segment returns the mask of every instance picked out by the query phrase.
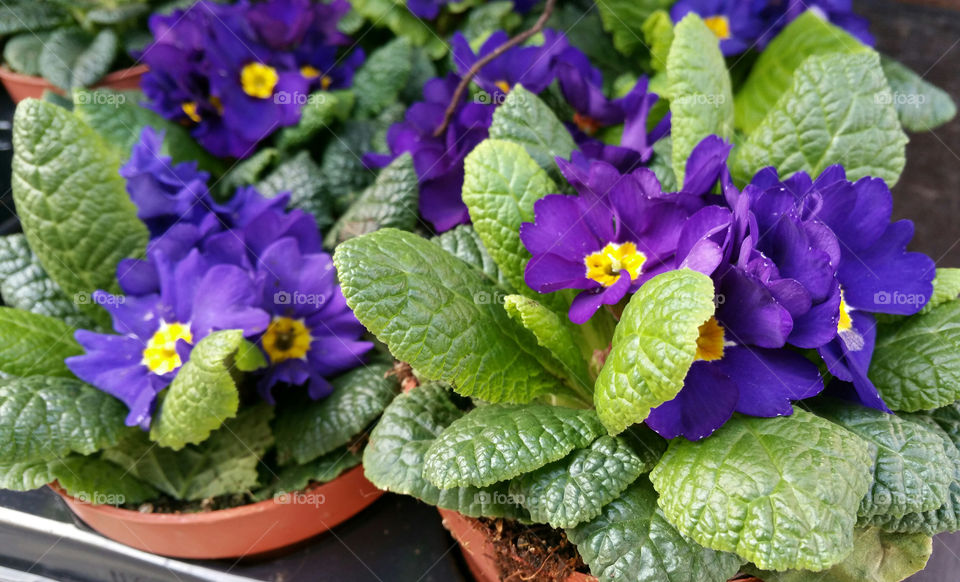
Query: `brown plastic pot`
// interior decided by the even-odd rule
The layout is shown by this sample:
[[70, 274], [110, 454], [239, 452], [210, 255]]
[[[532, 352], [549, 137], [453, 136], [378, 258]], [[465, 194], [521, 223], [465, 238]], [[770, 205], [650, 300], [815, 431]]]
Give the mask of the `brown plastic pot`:
[[51, 488], [62, 497], [73, 512], [89, 526], [106, 537], [135, 548], [164, 556], [195, 559], [235, 558], [256, 555], [289, 546], [324, 532], [345, 521], [367, 507], [384, 493], [366, 480], [361, 465], [330, 482], [314, 486], [302, 491], [240, 507], [201, 513], [179, 514], [143, 513], [107, 505], [94, 505], [70, 496], [56, 483], [49, 484]]
[[[44, 91], [49, 90], [62, 95], [64, 91], [50, 83], [41, 77], [31, 76], [17, 73], [4, 66], [0, 66], [0, 81], [15, 104], [29, 98], [42, 98]], [[130, 90], [139, 88], [141, 78], [148, 69], [147, 65], [139, 65], [110, 73], [102, 78], [94, 87], [118, 90]]]

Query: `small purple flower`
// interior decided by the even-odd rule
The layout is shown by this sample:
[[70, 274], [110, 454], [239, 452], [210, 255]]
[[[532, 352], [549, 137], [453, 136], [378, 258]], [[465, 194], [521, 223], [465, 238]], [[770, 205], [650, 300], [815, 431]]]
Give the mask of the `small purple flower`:
[[792, 21], [805, 11], [810, 10], [825, 20], [845, 30], [867, 46], [874, 46], [876, 40], [869, 31], [869, 22], [864, 18], [854, 13], [852, 0], [788, 0], [789, 4], [786, 10], [786, 22]]
[[679, 23], [687, 13], [697, 13], [719, 40], [722, 53], [726, 56], [736, 55], [753, 48], [762, 50], [784, 22], [784, 12], [779, 3], [766, 0], [679, 0], [671, 9], [670, 14], [674, 23]]
[[673, 268], [680, 230], [689, 213], [681, 194], [665, 194], [652, 170], [641, 168], [625, 175], [609, 164], [600, 161], [573, 163], [558, 159], [561, 170], [578, 192], [578, 196], [551, 194], [537, 201], [534, 206], [535, 222], [521, 225], [520, 238], [532, 256], [525, 269], [526, 284], [541, 294], [569, 288], [583, 290], [573, 301], [568, 315], [574, 323], [585, 323], [603, 305], [616, 304], [655, 275]]

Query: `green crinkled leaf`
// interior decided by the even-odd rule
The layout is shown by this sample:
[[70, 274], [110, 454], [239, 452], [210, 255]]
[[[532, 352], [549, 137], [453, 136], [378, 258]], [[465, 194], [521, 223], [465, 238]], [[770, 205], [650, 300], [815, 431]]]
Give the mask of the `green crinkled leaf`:
[[798, 570], [779, 572], [771, 572], [748, 568], [748, 572], [757, 576], [766, 582], [899, 582], [924, 568], [932, 552], [932, 538], [922, 534], [907, 534], [889, 533], [877, 528], [862, 528], [854, 531], [854, 550], [847, 558], [825, 572], [814, 572]]
[[278, 146], [284, 149], [292, 149], [307, 144], [319, 133], [337, 121], [343, 121], [349, 116], [357, 99], [352, 90], [335, 90], [333, 91], [318, 91], [310, 95], [301, 110], [301, 116], [299, 122], [294, 126], [285, 128], [280, 131], [277, 140]]
[[596, 4], [605, 30], [612, 36], [614, 47], [621, 53], [628, 56], [635, 55], [646, 50], [648, 46], [644, 41], [644, 31], [642, 25], [656, 10], [670, 8], [670, 0], [605, 0]]
[[487, 37], [496, 30], [503, 30], [509, 33], [517, 29], [522, 21], [522, 16], [515, 11], [513, 1], [490, 1], [470, 10], [467, 14], [466, 20], [462, 27], [461, 31], [470, 42]]
[[376, 123], [364, 120], [348, 120], [337, 133], [335, 138], [324, 151], [320, 165], [324, 180], [322, 184], [324, 195], [334, 202], [339, 211], [343, 211], [359, 192], [373, 182], [378, 175], [366, 167], [360, 157], [361, 153], [374, 150], [373, 142], [378, 130]]
[[861, 519], [879, 515], [894, 516], [937, 509], [946, 501], [954, 475], [953, 461], [945, 449], [942, 437], [922, 424], [869, 408], [830, 400], [829, 404], [817, 409], [819, 414], [851, 431], [875, 447], [875, 466], [872, 486], [861, 502], [858, 514]]
[[905, 147], [907, 138], [902, 129], [893, 105], [877, 97], [889, 91], [878, 57], [875, 53], [847, 54], [833, 53], [808, 57], [794, 74], [792, 88], [784, 93], [759, 125], [735, 152], [733, 167], [735, 178], [748, 182], [755, 172], [767, 166], [775, 166], [783, 177], [801, 170], [815, 176], [831, 165], [843, 163], [848, 178], [854, 181], [866, 176], [879, 177], [892, 186], [898, 179], [905, 163]]
[[341, 447], [330, 452], [307, 463], [285, 467], [276, 476], [275, 482], [257, 492], [255, 496], [258, 500], [267, 499], [284, 493], [303, 490], [311, 483], [325, 483], [331, 481], [361, 463], [361, 457], [345, 447]]
[[133, 431], [117, 446], [104, 451], [103, 456], [140, 479], [177, 499], [196, 500], [255, 489], [258, 484], [258, 466], [261, 457], [274, 442], [270, 426], [274, 410], [268, 405], [261, 403], [255, 406], [242, 409], [236, 417], [229, 420], [200, 445], [189, 445], [178, 451], [155, 444], [142, 431]]
[[566, 311], [570, 301], [562, 294], [537, 294], [526, 285], [523, 273], [531, 256], [520, 239], [519, 232], [522, 222], [534, 222], [534, 202], [549, 194], [557, 192], [557, 186], [548, 175], [520, 145], [502, 140], [486, 140], [476, 147], [465, 159], [465, 176], [462, 197], [469, 210], [474, 227], [487, 250], [512, 288], [560, 312]]
[[790, 417], [766, 418], [735, 416], [708, 438], [698, 442], [675, 439], [649, 477], [660, 494], [659, 503], [666, 517], [685, 535], [711, 549], [733, 552], [765, 569], [780, 570], [793, 568], [819, 571], [837, 564], [851, 552], [858, 506], [871, 484], [873, 460], [868, 443], [844, 428], [797, 408]]
[[650, 162], [648, 167], [653, 170], [661, 185], [662, 191], [667, 192], [672, 192], [677, 191], [679, 187], [676, 181], [672, 158], [672, 139], [669, 135], [657, 141], [653, 147], [654, 155]]
[[334, 257], [345, 299], [363, 325], [386, 344], [397, 359], [409, 363], [425, 377], [453, 383], [461, 394], [493, 401], [525, 402], [560, 388], [559, 381], [542, 367], [534, 354], [528, 351], [526, 332], [511, 320], [502, 307], [492, 300], [500, 293], [495, 285], [475, 268], [445, 252], [435, 244], [418, 236], [393, 229], [385, 229], [340, 243]]
[[595, 401], [598, 415], [611, 434], [618, 434], [629, 426], [643, 421], [654, 407], [673, 399], [682, 388], [684, 379], [695, 358], [699, 327], [711, 317], [715, 309], [713, 282], [706, 276], [687, 269], [663, 273], [646, 282], [630, 300], [622, 315], [613, 337], [611, 350], [596, 382]]
[[666, 68], [668, 83], [667, 95], [670, 100], [672, 148], [672, 159], [678, 184], [683, 184], [686, 162], [694, 147], [705, 137], [713, 134], [729, 141], [733, 136], [734, 114], [731, 81], [716, 36], [695, 13], [690, 12], [674, 28], [674, 38], [669, 51]]
[[460, 225], [436, 236], [431, 239], [447, 252], [479, 269], [500, 287], [506, 290], [512, 290], [512, 285], [506, 278], [486, 249], [478, 234], [472, 225]]
[[158, 493], [156, 489], [115, 464], [94, 456], [90, 457], [71, 455], [55, 465], [54, 473], [59, 484], [72, 496], [81, 501], [98, 505], [120, 505], [128, 503], [139, 503], [156, 498]]
[[562, 458], [575, 449], [586, 447], [602, 433], [602, 426], [593, 411], [538, 404], [524, 405], [494, 404], [479, 407], [452, 422], [437, 438], [426, 453], [423, 474], [425, 478], [442, 489], [453, 487], [472, 486], [481, 487], [507, 480]]
[[363, 457], [365, 476], [380, 489], [412, 496], [438, 507], [454, 510], [472, 517], [492, 517], [525, 518], [527, 513], [509, 494], [507, 482], [490, 487], [459, 487], [441, 490], [422, 476], [425, 453], [440, 433], [464, 413], [451, 402], [448, 388], [442, 384], [428, 383], [398, 396], [387, 408], [371, 433]]
[[354, 75], [353, 86], [356, 97], [356, 113], [363, 118], [377, 115], [389, 105], [396, 102], [400, 93], [404, 88], [411, 73], [414, 54], [412, 41], [405, 37], [398, 37], [388, 42], [372, 52], [363, 65]]
[[224, 163], [213, 156], [195, 141], [185, 127], [169, 121], [140, 105], [144, 98], [140, 91], [115, 91], [101, 88], [96, 90], [84, 89], [75, 89], [73, 93], [73, 109], [75, 116], [98, 132], [108, 144], [113, 147], [118, 158], [125, 160], [129, 157], [133, 147], [140, 139], [143, 129], [148, 126], [165, 135], [161, 154], [170, 156], [175, 163], [196, 162], [200, 168], [216, 175], [222, 174], [225, 168]]
[[53, 3], [28, 0], [21, 0], [17, 1], [7, 1], [0, 5], [0, 36], [6, 36], [17, 33], [31, 33], [53, 28], [70, 22], [71, 17], [68, 11], [62, 6]]
[[112, 29], [104, 29], [95, 35], [78, 28], [63, 28], [53, 32], [46, 41], [38, 59], [38, 63], [42, 76], [51, 83], [62, 89], [69, 90], [75, 87], [84, 87], [92, 85], [109, 71], [118, 53], [118, 38]]
[[939, 305], [929, 312], [912, 316], [897, 326], [880, 326], [869, 373], [870, 377], [888, 406], [893, 410], [912, 411], [933, 409], [952, 403], [960, 398], [960, 302], [955, 301]]
[[26, 491], [39, 488], [56, 479], [56, 469], [61, 463], [60, 459], [42, 459], [13, 463], [0, 463], [0, 489], [7, 489], [17, 491]]
[[86, 13], [86, 17], [88, 21], [93, 23], [110, 25], [115, 24], [120, 24], [128, 20], [133, 20], [150, 12], [150, 7], [145, 3], [136, 2], [134, 3], [124, 4], [117, 6], [107, 6], [95, 8]]
[[737, 129], [750, 133], [759, 126], [768, 112], [775, 107], [782, 94], [788, 91], [793, 84], [794, 75], [808, 57], [833, 53], [853, 54], [870, 52], [870, 48], [864, 45], [845, 31], [831, 24], [811, 11], [806, 11], [786, 26], [760, 53], [741, 89], [737, 93], [735, 103]]
[[399, 391], [399, 386], [396, 376], [386, 376], [391, 369], [391, 364], [372, 363], [352, 370], [333, 381], [334, 390], [332, 394], [320, 400], [307, 403], [295, 402], [279, 407], [274, 425], [278, 452], [278, 460], [282, 465], [294, 461], [298, 464], [304, 464], [343, 446], [360, 433], [378, 417]]
[[539, 523], [547, 523], [556, 528], [570, 528], [599, 516], [605, 505], [618, 497], [643, 472], [644, 464], [626, 441], [617, 437], [602, 436], [591, 444], [589, 448], [578, 449], [565, 458], [518, 477], [511, 482], [510, 492], [523, 503], [533, 521]]
[[554, 178], [560, 176], [555, 161], [556, 156], [567, 159], [576, 146], [570, 133], [549, 107], [538, 97], [518, 85], [511, 89], [503, 103], [496, 108], [489, 131], [489, 138], [496, 140], [505, 140], [521, 145], [539, 166], [551, 173]]
[[82, 349], [73, 338], [74, 328], [58, 319], [12, 308], [0, 306], [0, 373], [16, 376], [45, 376], [71, 378], [75, 377], [63, 362], [65, 358], [83, 353]]
[[936, 268], [936, 276], [933, 282], [933, 292], [931, 297], [927, 304], [923, 308], [922, 313], [927, 313], [931, 311], [936, 307], [945, 303], [956, 300], [960, 294], [960, 269], [952, 268]]
[[597, 518], [566, 531], [568, 538], [574, 543], [591, 572], [603, 582], [723, 582], [737, 573], [741, 562], [737, 556], [704, 548], [682, 536], [664, 516], [657, 504], [657, 494], [646, 477], [641, 477], [637, 482], [605, 507]]
[[519, 295], [509, 295], [504, 298], [504, 308], [511, 317], [534, 335], [538, 344], [547, 350], [553, 358], [550, 367], [556, 374], [565, 376], [588, 392], [592, 390], [593, 381], [575, 337], [566, 319], [562, 319], [558, 314], [532, 299]]
[[413, 15], [402, 2], [397, 2], [393, 0], [353, 0], [351, 4], [352, 8], [376, 26], [388, 28], [398, 36], [409, 38], [415, 45], [423, 47], [432, 59], [438, 59], [446, 54], [448, 50], [447, 44], [426, 22]]
[[150, 438], [162, 446], [178, 450], [189, 444], [201, 443], [227, 419], [236, 416], [239, 404], [239, 396], [231, 372], [234, 365], [234, 357], [243, 342], [243, 330], [225, 330], [212, 333], [198, 342], [191, 352], [189, 360], [178, 370], [175, 378], [168, 388], [151, 425]]
[[265, 196], [272, 197], [284, 192], [290, 192], [289, 208], [298, 208], [311, 214], [317, 223], [317, 228], [323, 231], [333, 223], [333, 201], [327, 197], [323, 187], [324, 183], [324, 174], [307, 151], [301, 151], [285, 160], [268, 175], [256, 183], [257, 190]]
[[246, 159], [239, 161], [228, 170], [216, 185], [217, 190], [221, 198], [231, 198], [234, 194], [237, 187], [254, 184], [266, 176], [268, 172], [280, 158], [280, 151], [276, 148], [267, 147], [259, 150]]
[[40, 76], [39, 57], [48, 36], [44, 33], [26, 32], [9, 39], [4, 45], [3, 52], [3, 61], [11, 70], [25, 75]]
[[105, 393], [74, 379], [33, 376], [25, 378], [12, 378], [0, 381], [0, 463], [21, 463], [62, 457], [71, 452], [89, 454], [116, 443], [123, 428], [127, 411], [120, 401]]
[[367, 188], [340, 218], [331, 230], [326, 240], [327, 246], [334, 246], [346, 240], [384, 228], [395, 228], [411, 231], [417, 226], [419, 219], [418, 207], [419, 199], [419, 188], [417, 175], [410, 154], [406, 153], [397, 158], [381, 171], [373, 184]]
[[650, 14], [642, 25], [643, 36], [650, 51], [650, 64], [652, 69], [657, 72], [664, 72], [667, 68], [667, 60], [674, 37], [673, 23], [668, 12], [663, 9], [658, 9]]
[[[57, 105], [35, 100], [25, 100], [16, 109], [13, 133], [14, 152], [12, 185], [15, 203], [26, 237], [44, 269], [68, 296], [79, 293], [87, 296], [95, 290], [118, 291], [114, 269], [122, 258], [143, 256], [148, 236], [146, 226], [137, 219], [136, 208], [125, 191], [124, 180], [118, 174], [120, 162], [113, 150], [94, 130]], [[100, 322], [109, 323], [109, 316], [98, 306], [87, 303], [83, 308]]]
[[900, 120], [905, 129], [914, 132], [922, 132], [932, 130], [954, 118], [957, 111], [955, 103], [948, 93], [928, 82], [902, 64], [886, 56], [881, 56], [881, 64], [891, 90], [886, 95], [896, 108]]

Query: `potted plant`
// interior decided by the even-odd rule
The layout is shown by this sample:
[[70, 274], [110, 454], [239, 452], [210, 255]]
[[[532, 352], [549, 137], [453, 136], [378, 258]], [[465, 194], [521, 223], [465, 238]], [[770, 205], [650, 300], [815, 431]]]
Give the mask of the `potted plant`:
[[[213, 196], [210, 173], [222, 170], [179, 126], [166, 122], [114, 92], [77, 92], [71, 110], [39, 99], [21, 102], [14, 120], [14, 196], [24, 233], [2, 238], [3, 344], [11, 349], [2, 360], [2, 487], [23, 490], [50, 484], [85, 522], [111, 538], [156, 553], [187, 558], [216, 558], [255, 554], [282, 547], [329, 529], [366, 507], [381, 494], [365, 480], [359, 460], [368, 428], [400, 388], [390, 358], [375, 351], [343, 299], [322, 235], [310, 213], [288, 207], [289, 193], [267, 198], [251, 186], [238, 188], [228, 200]], [[408, 156], [395, 163], [391, 193], [417, 188]], [[376, 181], [368, 190], [379, 193], [385, 185]]]
[[[433, 127], [397, 126], [390, 151], [426, 155], [433, 135], [452, 144], [476, 130], [474, 103], [491, 103], [485, 134], [467, 153], [444, 147], [440, 173], [419, 170], [422, 209], [428, 192], [446, 212], [429, 219], [440, 234], [431, 239], [389, 228], [342, 242], [333, 255], [345, 297], [359, 320], [421, 379], [387, 406], [364, 451], [364, 469], [374, 485], [437, 505], [478, 579], [716, 580], [900, 580], [925, 566], [934, 533], [957, 530], [956, 495], [960, 476], [956, 381], [960, 278], [956, 269], [937, 269], [931, 258], [907, 250], [913, 225], [892, 219], [890, 186], [900, 177], [910, 116], [890, 91], [900, 80], [873, 50], [808, 11], [777, 34], [743, 78], [733, 81], [726, 68], [716, 22], [689, 13], [670, 27], [660, 84], [670, 111], [642, 98], [647, 86], [626, 91], [646, 106], [617, 111], [598, 83], [578, 83], [590, 99], [576, 100], [575, 83], [560, 77], [561, 57], [553, 61], [566, 103], [503, 78], [482, 54], [446, 92], [451, 101], [425, 101], [415, 116], [433, 109]], [[942, 121], [954, 115], [950, 101], [924, 112]], [[929, 105], [943, 97], [919, 86], [909, 94]], [[607, 133], [590, 106], [617, 114]], [[655, 129], [669, 111], [670, 139]], [[458, 91], [477, 75], [475, 90]], [[582, 139], [589, 128], [599, 140]]]
[[0, 9], [0, 38], [4, 43], [0, 80], [15, 103], [29, 97], [40, 98], [46, 90], [61, 93], [77, 87], [101, 86], [119, 90], [136, 88], [147, 68], [129, 56], [131, 52], [141, 48], [149, 37], [146, 24], [151, 12], [166, 10], [171, 3], [154, 0], [135, 0], [120, 2], [106, 2], [98, 0], [87, 0], [80, 2], [63, 2], [55, 0], [13, 1]]

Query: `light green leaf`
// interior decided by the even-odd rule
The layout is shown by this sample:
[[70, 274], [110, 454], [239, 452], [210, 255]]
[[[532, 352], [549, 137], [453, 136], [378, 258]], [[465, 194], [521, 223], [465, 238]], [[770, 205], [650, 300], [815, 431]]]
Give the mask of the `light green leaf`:
[[876, 53], [832, 54], [808, 57], [794, 74], [792, 88], [783, 94], [761, 123], [735, 152], [733, 167], [735, 178], [748, 182], [755, 172], [767, 166], [776, 166], [781, 176], [788, 176], [799, 170], [815, 176], [832, 164], [844, 164], [848, 179], [855, 181], [866, 176], [880, 177], [891, 186], [896, 183], [905, 164], [905, 147], [907, 140], [892, 104], [883, 102], [882, 95], [890, 91]]
[[538, 97], [518, 85], [511, 89], [503, 103], [496, 108], [489, 131], [490, 139], [510, 141], [523, 146], [539, 166], [551, 173], [552, 177], [559, 177], [559, 172], [555, 162], [556, 157], [567, 159], [576, 146], [570, 133], [546, 104]]
[[471, 42], [488, 37], [491, 33], [497, 30], [504, 30], [509, 33], [518, 28], [522, 21], [522, 16], [515, 11], [513, 1], [488, 1], [470, 10], [467, 14], [466, 20], [461, 29], [465, 37]]
[[565, 458], [518, 477], [511, 482], [510, 492], [523, 503], [533, 521], [539, 523], [547, 523], [556, 528], [569, 528], [597, 517], [605, 505], [618, 497], [645, 470], [645, 464], [626, 441], [618, 437], [602, 436], [591, 444], [589, 448], [578, 449]]
[[294, 461], [298, 464], [304, 464], [345, 445], [354, 437], [358, 435], [378, 417], [400, 389], [396, 376], [386, 376], [391, 368], [390, 364], [374, 363], [359, 367], [333, 380], [334, 392], [321, 400], [306, 403], [298, 401], [278, 408], [275, 427], [279, 463], [284, 464]]
[[236, 417], [229, 420], [200, 445], [189, 445], [178, 451], [155, 444], [142, 431], [133, 431], [117, 446], [104, 451], [103, 457], [172, 497], [183, 500], [195, 500], [248, 491], [257, 487], [260, 458], [273, 445], [273, 436], [269, 426], [274, 410], [264, 402], [242, 409]]
[[121, 505], [129, 503], [139, 503], [156, 498], [158, 493], [156, 489], [118, 466], [100, 458], [70, 455], [55, 466], [54, 473], [59, 484], [72, 496], [81, 501], [98, 505]]
[[715, 309], [713, 282], [706, 276], [687, 269], [661, 274], [646, 282], [630, 300], [615, 331], [611, 350], [596, 382], [595, 401], [598, 415], [611, 434], [618, 434], [627, 427], [645, 420], [651, 409], [674, 398], [682, 388], [684, 379], [695, 358], [699, 327], [711, 317]]
[[7, 489], [17, 491], [26, 491], [39, 488], [57, 479], [55, 470], [62, 462], [58, 459], [53, 459], [40, 459], [28, 461], [11, 463], [0, 463], [0, 489]]
[[696, 443], [676, 438], [649, 477], [660, 494], [659, 504], [667, 518], [685, 535], [711, 549], [733, 552], [765, 569], [780, 570], [793, 568], [819, 571], [837, 564], [852, 551], [854, 526], [860, 501], [871, 485], [873, 461], [868, 443], [840, 426], [796, 408], [790, 417], [766, 418], [735, 416], [708, 438]]
[[392, 32], [398, 36], [409, 38], [417, 46], [423, 46], [432, 59], [438, 59], [446, 54], [448, 50], [447, 43], [424, 21], [413, 15], [403, 3], [392, 0], [353, 0], [351, 4], [352, 8], [376, 26], [389, 28]]
[[727, 140], [733, 138], [734, 111], [731, 81], [716, 36], [695, 13], [690, 12], [674, 28], [674, 38], [669, 51], [666, 69], [668, 81], [667, 96], [670, 100], [672, 148], [672, 157], [677, 183], [683, 185], [686, 162], [695, 146], [706, 136], [715, 135]]
[[872, 380], [886, 403], [893, 410], [908, 411], [927, 410], [941, 407], [960, 399], [960, 302], [955, 301], [939, 305], [929, 312], [912, 316], [897, 326], [880, 326], [869, 373]]
[[460, 225], [432, 238], [433, 241], [450, 254], [472, 265], [480, 270], [499, 286], [506, 290], [512, 290], [512, 286], [488, 252], [478, 234], [472, 225]]
[[668, 12], [662, 8], [653, 12], [647, 17], [642, 26], [643, 35], [650, 52], [650, 67], [657, 72], [666, 72], [669, 52], [674, 38], [674, 32], [673, 23]]
[[586, 447], [602, 433], [602, 426], [593, 411], [538, 404], [526, 405], [495, 404], [478, 407], [450, 424], [439, 436], [426, 453], [423, 474], [425, 478], [442, 489], [465, 486], [481, 487], [507, 480], [562, 458], [575, 449]]
[[43, 2], [37, 2], [30, 0], [18, 0], [3, 3], [0, 7], [0, 36], [7, 36], [15, 33], [40, 31], [57, 27], [70, 22], [71, 17], [68, 11], [62, 6], [53, 3]]
[[[13, 139], [14, 151], [12, 184], [15, 203], [26, 237], [45, 270], [68, 296], [79, 293], [88, 295], [98, 289], [118, 291], [114, 269], [122, 258], [143, 256], [148, 236], [146, 226], [136, 218], [136, 208], [125, 191], [124, 181], [118, 174], [120, 162], [113, 150], [95, 131], [58, 106], [38, 100], [27, 100], [18, 105], [14, 120]], [[97, 305], [86, 305], [85, 309], [100, 322], [109, 323], [109, 316]]]
[[254, 343], [246, 339], [242, 339], [237, 350], [234, 360], [234, 364], [237, 370], [243, 372], [251, 372], [268, 366], [268, 362], [263, 350]]
[[61, 458], [71, 452], [89, 454], [116, 443], [123, 428], [127, 411], [120, 401], [105, 393], [74, 379], [33, 376], [26, 378], [13, 378], [0, 381], [0, 463], [22, 463], [45, 459]]
[[534, 335], [538, 344], [544, 348], [553, 356], [550, 366], [554, 373], [561, 375], [580, 385], [588, 392], [592, 391], [593, 379], [589, 372], [583, 355], [570, 328], [568, 321], [535, 300], [519, 295], [509, 295], [504, 298], [504, 308], [511, 317]]
[[406, 153], [397, 158], [381, 171], [374, 183], [364, 191], [332, 228], [326, 240], [327, 246], [334, 246], [348, 239], [384, 228], [397, 228], [403, 230], [412, 230], [417, 226], [419, 219], [419, 188], [417, 175], [410, 154]]
[[36, 76], [40, 75], [39, 57], [48, 35], [44, 33], [27, 32], [8, 39], [4, 45], [3, 52], [3, 61], [11, 70], [25, 75]]
[[642, 477], [622, 495], [605, 506], [601, 514], [592, 521], [566, 531], [570, 541], [574, 543], [592, 573], [603, 582], [723, 582], [737, 573], [741, 562], [737, 556], [704, 548], [682, 536], [665, 517], [657, 505], [657, 495], [646, 477]]
[[255, 498], [259, 500], [268, 499], [284, 493], [305, 490], [310, 483], [326, 483], [335, 479], [345, 472], [361, 463], [361, 457], [344, 446], [330, 452], [307, 463], [282, 468], [276, 477], [275, 482], [257, 492]]
[[464, 413], [451, 402], [448, 387], [430, 382], [398, 396], [387, 408], [371, 434], [363, 456], [365, 476], [380, 489], [415, 497], [429, 504], [456, 511], [472, 517], [526, 517], [526, 512], [509, 495], [506, 482], [487, 488], [462, 487], [440, 490], [422, 476], [425, 453], [441, 432]]
[[905, 66], [887, 56], [881, 56], [881, 64], [890, 87], [889, 99], [895, 106], [901, 122], [905, 129], [914, 132], [929, 131], [953, 119], [957, 111], [955, 103], [949, 94], [924, 79]]
[[65, 90], [92, 85], [109, 71], [117, 55], [118, 41], [116, 34], [112, 29], [104, 29], [95, 35], [78, 28], [63, 28], [53, 32], [46, 41], [38, 60], [39, 67], [43, 77], [55, 85]]
[[808, 57], [833, 53], [852, 54], [872, 52], [870, 48], [864, 45], [845, 31], [831, 24], [811, 11], [806, 11], [790, 23], [772, 39], [760, 54], [735, 99], [736, 121], [738, 129], [750, 133], [756, 129], [770, 110], [774, 108], [783, 93], [787, 92], [793, 84], [794, 75]]
[[526, 332], [513, 322], [496, 300], [500, 293], [495, 285], [475, 268], [445, 252], [435, 244], [418, 236], [393, 229], [385, 229], [339, 244], [334, 259], [346, 300], [364, 326], [385, 343], [398, 360], [408, 362], [425, 377], [453, 383], [459, 393], [492, 401], [525, 402], [561, 387], [559, 381], [542, 368], [535, 354], [528, 351]]
[[12, 308], [0, 306], [0, 373], [16, 376], [33, 376], [37, 375], [70, 378], [74, 377], [64, 363], [65, 358], [84, 353], [73, 337], [74, 328], [58, 319]]
[[761, 578], [766, 582], [899, 582], [924, 568], [932, 552], [932, 538], [922, 534], [907, 534], [889, 533], [877, 528], [863, 528], [854, 531], [854, 550], [847, 558], [825, 572], [814, 572], [798, 570], [779, 572], [771, 572], [748, 568], [748, 572]]
[[634, 56], [645, 51], [649, 47], [644, 41], [644, 31], [641, 25], [657, 10], [669, 8], [671, 3], [669, 0], [605, 0], [596, 4], [605, 30], [612, 36], [615, 48], [625, 56]]
[[933, 292], [931, 297], [927, 304], [923, 308], [922, 313], [927, 313], [939, 305], [956, 300], [960, 294], [960, 269], [952, 268], [936, 268], [936, 276], [933, 282]]
[[324, 188], [325, 178], [321, 169], [313, 160], [308, 151], [301, 151], [286, 159], [268, 175], [256, 183], [256, 189], [265, 196], [273, 197], [285, 192], [290, 192], [290, 200], [288, 207], [301, 209], [314, 217], [318, 229], [324, 232], [333, 222], [333, 202], [326, 194]]
[[875, 447], [875, 463], [873, 484], [861, 503], [858, 514], [862, 519], [880, 515], [900, 517], [904, 514], [938, 509], [946, 501], [955, 472], [952, 458], [947, 455], [942, 437], [922, 424], [869, 408], [830, 400], [829, 404], [816, 408], [819, 414], [853, 432]]
[[333, 91], [317, 91], [309, 96], [301, 111], [300, 121], [294, 126], [282, 129], [278, 135], [277, 142], [280, 148], [290, 150], [309, 143], [315, 136], [335, 122], [345, 120], [350, 114], [357, 99], [351, 90], [335, 90]]
[[239, 404], [239, 396], [231, 372], [234, 366], [234, 358], [243, 340], [242, 330], [226, 330], [214, 332], [202, 339], [191, 351], [190, 358], [178, 371], [167, 391], [151, 424], [150, 438], [162, 446], [178, 450], [190, 443], [195, 444], [203, 441], [227, 419], [236, 416]]

